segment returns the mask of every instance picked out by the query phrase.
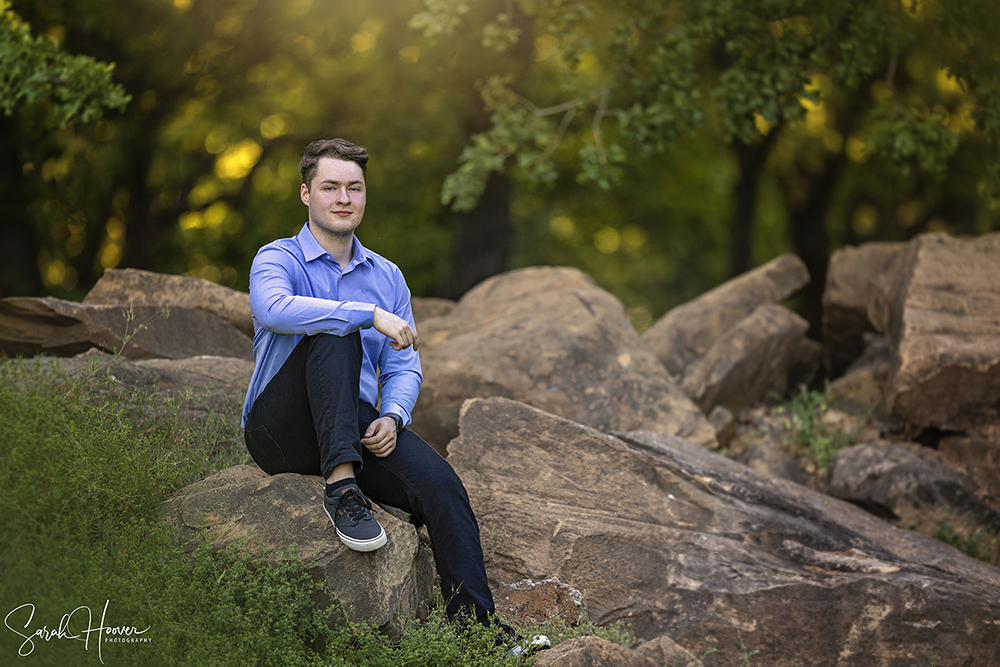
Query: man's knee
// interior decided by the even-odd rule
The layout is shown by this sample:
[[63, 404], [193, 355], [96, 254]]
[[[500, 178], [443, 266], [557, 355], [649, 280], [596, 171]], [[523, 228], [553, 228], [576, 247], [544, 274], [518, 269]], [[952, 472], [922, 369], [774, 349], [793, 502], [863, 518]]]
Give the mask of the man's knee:
[[359, 372], [361, 367], [363, 352], [361, 337], [359, 331], [342, 336], [326, 333], [321, 333], [306, 337], [308, 352], [306, 362], [309, 366], [318, 365], [326, 368], [337, 369], [348, 369]]

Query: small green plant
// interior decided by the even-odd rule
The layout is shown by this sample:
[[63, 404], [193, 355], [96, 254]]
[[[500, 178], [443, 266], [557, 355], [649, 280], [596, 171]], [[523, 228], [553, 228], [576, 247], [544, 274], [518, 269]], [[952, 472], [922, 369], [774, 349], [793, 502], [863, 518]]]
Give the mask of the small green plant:
[[792, 446], [802, 451], [815, 462], [817, 469], [821, 472], [826, 471], [835, 453], [851, 444], [851, 438], [846, 432], [831, 427], [823, 421], [823, 417], [830, 408], [826, 392], [817, 390], [807, 391], [803, 390], [794, 395], [786, 405], [792, 417], [793, 439]]
[[743, 652], [742, 660], [739, 667], [748, 667], [751, 658], [757, 655], [761, 652], [758, 650], [749, 651], [746, 647], [742, 638], [741, 632], [738, 630], [737, 632], [740, 648]]

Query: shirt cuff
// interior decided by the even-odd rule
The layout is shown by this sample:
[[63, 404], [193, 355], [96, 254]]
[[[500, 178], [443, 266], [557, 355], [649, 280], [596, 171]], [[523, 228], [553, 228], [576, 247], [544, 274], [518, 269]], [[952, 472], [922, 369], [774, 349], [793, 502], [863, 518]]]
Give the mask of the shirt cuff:
[[410, 421], [408, 413], [400, 406], [393, 404], [391, 405], [383, 406], [380, 412], [380, 417], [393, 416], [399, 417], [403, 429], [404, 428], [409, 425]]

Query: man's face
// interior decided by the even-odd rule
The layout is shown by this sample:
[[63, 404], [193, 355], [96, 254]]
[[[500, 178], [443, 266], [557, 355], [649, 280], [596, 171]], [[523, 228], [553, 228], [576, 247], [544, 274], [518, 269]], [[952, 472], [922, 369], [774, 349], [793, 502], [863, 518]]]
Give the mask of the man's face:
[[316, 174], [309, 186], [301, 185], [300, 194], [301, 200], [308, 206], [310, 226], [314, 234], [336, 236], [351, 235], [362, 221], [366, 202], [366, 191], [364, 175], [360, 166], [354, 162], [325, 157], [320, 159]]

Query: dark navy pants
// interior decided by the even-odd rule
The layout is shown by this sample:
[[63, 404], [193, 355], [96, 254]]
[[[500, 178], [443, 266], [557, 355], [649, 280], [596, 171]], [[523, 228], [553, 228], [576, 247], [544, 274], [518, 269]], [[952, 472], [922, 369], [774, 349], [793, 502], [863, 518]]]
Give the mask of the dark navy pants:
[[360, 442], [369, 424], [380, 416], [375, 408], [359, 399], [362, 346], [359, 332], [344, 336], [321, 334], [304, 337], [255, 401], [246, 421], [245, 440], [252, 458], [268, 475], [289, 472], [328, 477], [337, 464], [353, 461], [358, 487], [372, 500], [407, 511], [427, 526], [440, 583], [449, 617], [474, 610], [478, 619], [485, 623], [495, 607], [487, 581], [478, 525], [462, 482], [449, 463], [415, 433], [405, 428], [398, 437], [395, 449], [385, 458], [374, 457]]

